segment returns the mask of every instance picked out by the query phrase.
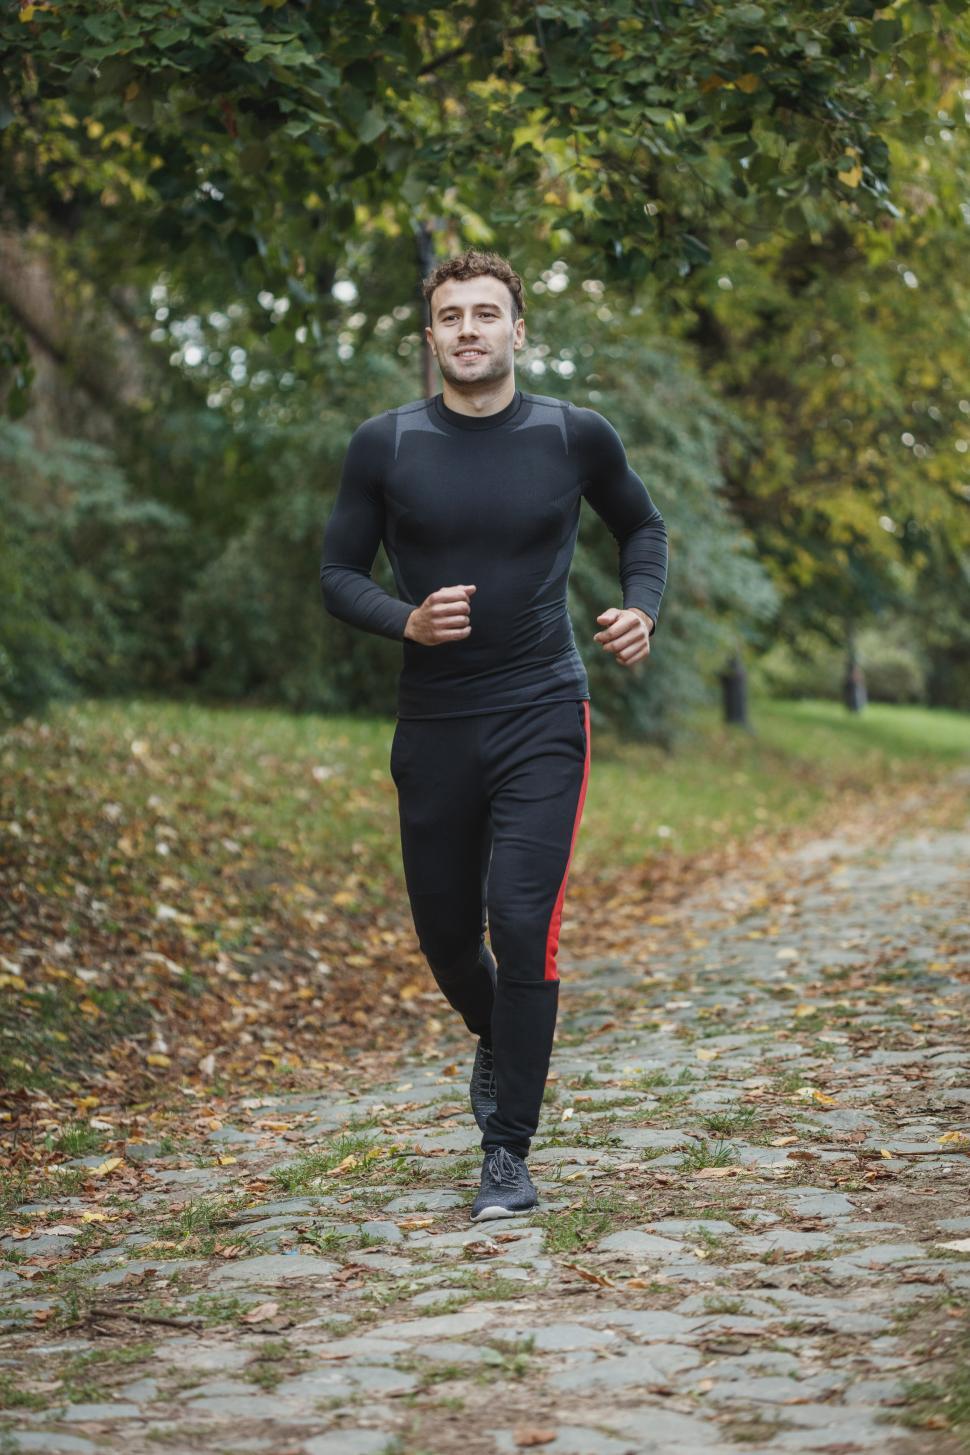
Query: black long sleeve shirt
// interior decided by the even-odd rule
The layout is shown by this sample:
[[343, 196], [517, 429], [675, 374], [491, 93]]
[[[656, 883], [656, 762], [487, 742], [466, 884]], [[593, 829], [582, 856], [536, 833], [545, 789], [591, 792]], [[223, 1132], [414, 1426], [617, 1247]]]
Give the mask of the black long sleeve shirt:
[[[660, 511], [629, 464], [619, 434], [601, 414], [570, 402], [517, 390], [508, 407], [485, 417], [466, 416], [447, 407], [441, 394], [385, 411], [361, 424], [350, 439], [335, 505], [325, 528], [320, 575], [324, 605], [332, 615], [363, 630], [403, 640], [403, 663], [398, 685], [399, 718], [462, 716], [589, 696], [588, 679], [567, 611], [567, 587], [584, 498], [604, 521], [617, 541], [623, 607], [641, 607], [656, 623], [667, 574], [667, 534]], [[403, 637], [409, 614], [438, 588], [458, 584], [477, 586], [470, 598], [470, 634], [432, 647]], [[371, 578], [371, 571], [382, 539], [400, 597], [393, 597]]]

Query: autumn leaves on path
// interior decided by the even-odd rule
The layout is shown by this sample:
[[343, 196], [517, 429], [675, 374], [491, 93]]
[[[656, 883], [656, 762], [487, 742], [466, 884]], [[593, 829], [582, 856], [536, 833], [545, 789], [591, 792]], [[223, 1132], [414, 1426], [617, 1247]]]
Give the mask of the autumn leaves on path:
[[290, 1093], [201, 1098], [177, 1143], [132, 1136], [118, 1149], [74, 1147], [66, 1172], [11, 1209], [2, 1241], [1, 1448], [52, 1451], [266, 1451], [268, 1455], [482, 1455], [533, 1447], [576, 1455], [705, 1455], [877, 1451], [882, 1455], [956, 1455], [968, 1409], [970, 1090], [966, 1018], [970, 964], [965, 907], [970, 828], [924, 828], [915, 814], [902, 833], [813, 840], [770, 862], [741, 864], [629, 926], [622, 953], [583, 959], [579, 932], [571, 933], [554, 1067], [530, 1164], [541, 1198], [534, 1214], [481, 1228], [467, 1221], [481, 1154], [464, 1093], [471, 1043], [456, 1037], [432, 1055], [415, 1048], [385, 1076], [369, 1057], [357, 1058], [357, 1080]]

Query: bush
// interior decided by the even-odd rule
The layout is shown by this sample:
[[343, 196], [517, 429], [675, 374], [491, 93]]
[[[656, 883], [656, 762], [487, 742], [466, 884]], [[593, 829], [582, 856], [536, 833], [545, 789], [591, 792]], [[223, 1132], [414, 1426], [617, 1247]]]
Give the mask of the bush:
[[[848, 652], [815, 635], [806, 635], [798, 643], [778, 642], [752, 668], [752, 685], [776, 697], [842, 700]], [[921, 651], [909, 641], [910, 630], [897, 622], [892, 625], [872, 624], [858, 630], [856, 638], [856, 654], [863, 671], [869, 700], [891, 703], [917, 703], [927, 701], [926, 668]]]
[[121, 691], [176, 681], [183, 667], [177, 630], [179, 598], [192, 571], [193, 545], [187, 521], [163, 504], [135, 499], [108, 449], [82, 441], [66, 440], [45, 451], [38, 448], [27, 426], [0, 421], [0, 579], [0, 716], [8, 720], [41, 709], [49, 699], [86, 692]]

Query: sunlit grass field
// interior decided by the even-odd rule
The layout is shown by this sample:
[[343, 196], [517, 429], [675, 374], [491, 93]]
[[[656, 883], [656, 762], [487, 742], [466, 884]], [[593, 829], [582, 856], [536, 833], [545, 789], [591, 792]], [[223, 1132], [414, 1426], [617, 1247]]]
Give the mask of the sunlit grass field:
[[[284, 859], [300, 873], [331, 880], [353, 869], [363, 876], [400, 873], [396, 792], [388, 768], [394, 719], [293, 715], [283, 711], [138, 700], [88, 703], [55, 709], [46, 723], [30, 722], [0, 738], [5, 794], [4, 817], [19, 823], [33, 813], [49, 823], [49, 851], [56, 866], [58, 837], [69, 836], [75, 816], [115, 825], [125, 853], [124, 828], [163, 821], [170, 829], [150, 847], [156, 869], [162, 859], [182, 877], [207, 880], [245, 849], [247, 858]], [[673, 754], [647, 744], [624, 742], [592, 724], [591, 774], [574, 864], [579, 873], [609, 872], [657, 855], [697, 853], [719, 841], [805, 821], [828, 804], [873, 787], [934, 781], [970, 759], [970, 715], [934, 709], [873, 705], [854, 715], [835, 702], [762, 700], [750, 704], [751, 732], [725, 725], [713, 709], [697, 717], [688, 740]], [[129, 833], [128, 859], [136, 844]]]

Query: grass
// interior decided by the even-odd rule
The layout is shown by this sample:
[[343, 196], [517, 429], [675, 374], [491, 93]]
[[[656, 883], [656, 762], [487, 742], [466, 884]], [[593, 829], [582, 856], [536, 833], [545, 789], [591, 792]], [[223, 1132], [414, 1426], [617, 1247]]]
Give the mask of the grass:
[[46, 1150], [64, 1154], [69, 1157], [80, 1157], [92, 1154], [101, 1150], [105, 1144], [104, 1134], [82, 1122], [75, 1122], [68, 1125], [57, 1135], [48, 1132], [44, 1144]]
[[945, 1428], [959, 1431], [965, 1449], [970, 1450], [970, 1334], [963, 1330], [955, 1350], [948, 1351], [954, 1362], [953, 1367], [937, 1379], [904, 1381], [902, 1392], [905, 1403], [898, 1417], [903, 1424], [912, 1428]]
[[702, 1140], [684, 1151], [678, 1170], [685, 1171], [696, 1171], [709, 1167], [731, 1166], [737, 1154], [737, 1148], [721, 1139], [709, 1146], [707, 1140]]
[[[185, 965], [165, 983], [192, 1022], [212, 989], [209, 965], [221, 953], [257, 960], [270, 941], [279, 955], [311, 933], [342, 968], [345, 928], [363, 946], [378, 913], [390, 917], [388, 956], [410, 935], [396, 818], [396, 792], [387, 767], [394, 719], [334, 716], [146, 699], [93, 701], [54, 707], [44, 721], [29, 720], [0, 734], [4, 765], [0, 823], [31, 824], [29, 839], [10, 838], [12, 870], [29, 903], [46, 903], [79, 964], [104, 961], [106, 938], [132, 947], [127, 960], [111, 965], [114, 985], [39, 969], [16, 977], [0, 999], [0, 1082], [13, 1089], [54, 1091], [80, 1082], [107, 1049], [150, 1031], [150, 987], [133, 977], [134, 950], [156, 945], [158, 903], [194, 904]], [[750, 705], [754, 735], [725, 726], [716, 707], [700, 712], [675, 753], [594, 727], [596, 761], [571, 871], [575, 890], [595, 893], [627, 868], [669, 861], [809, 822], [818, 811], [869, 791], [937, 781], [970, 756], [966, 714], [874, 704], [857, 716], [829, 702], [784, 702], [754, 697]], [[99, 1148], [91, 1130], [76, 1122], [53, 1136], [49, 1150], [76, 1155]], [[646, 1075], [622, 1083], [642, 1091], [665, 1084]], [[320, 911], [337, 894], [339, 914]], [[572, 1088], [599, 1084], [583, 1077]], [[285, 1055], [273, 1072], [283, 1078]]]
[[[377, 1171], [382, 1179], [400, 1172], [400, 1164], [408, 1162], [406, 1158], [388, 1154], [387, 1149], [376, 1145], [372, 1138], [359, 1134], [338, 1136], [325, 1150], [304, 1154], [291, 1165], [274, 1169], [272, 1177], [280, 1191], [293, 1195], [331, 1185], [350, 1177], [357, 1185], [367, 1171]], [[345, 1161], [348, 1165], [338, 1172]]]
[[268, 1392], [273, 1390], [290, 1371], [287, 1365], [294, 1360], [303, 1360], [311, 1357], [307, 1351], [297, 1349], [284, 1339], [263, 1341], [257, 1348], [251, 1361], [242, 1371], [242, 1378]]
[[551, 1254], [571, 1253], [603, 1237], [616, 1227], [618, 1214], [625, 1212], [629, 1217], [629, 1207], [619, 1195], [606, 1194], [587, 1198], [581, 1207], [536, 1216], [533, 1223], [545, 1229], [545, 1251]]
[[700, 1117], [701, 1124], [710, 1132], [720, 1136], [726, 1136], [736, 1133], [749, 1132], [758, 1121], [761, 1114], [756, 1106], [740, 1106], [726, 1111], [711, 1113]]

